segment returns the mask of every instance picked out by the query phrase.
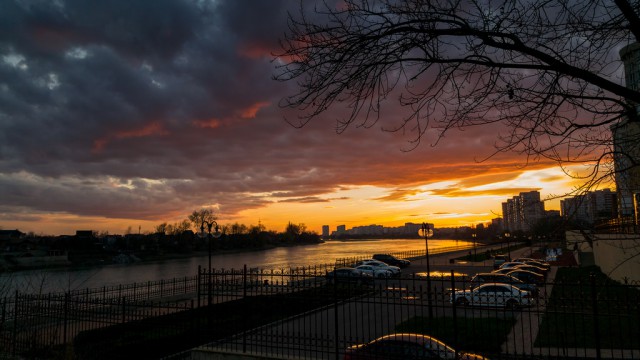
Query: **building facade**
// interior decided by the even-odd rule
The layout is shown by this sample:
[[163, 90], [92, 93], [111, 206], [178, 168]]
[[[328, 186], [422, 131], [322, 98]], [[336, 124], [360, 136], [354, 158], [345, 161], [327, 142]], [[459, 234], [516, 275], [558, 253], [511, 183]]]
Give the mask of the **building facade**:
[[518, 231], [528, 232], [539, 221], [545, 217], [544, 203], [540, 199], [540, 193], [537, 191], [532, 191], [528, 192], [523, 192], [518, 195], [502, 203], [503, 219], [503, 226], [505, 231], [513, 232]]
[[[614, 165], [618, 207], [618, 213], [620, 217], [633, 217], [638, 212], [636, 208], [640, 191], [640, 155], [640, 116], [632, 116], [632, 118], [627, 117], [620, 123], [611, 127], [614, 145]], [[620, 57], [624, 65], [626, 86], [634, 90], [640, 90], [640, 43], [631, 43], [620, 50]], [[629, 104], [634, 107], [636, 114], [640, 114], [640, 104]]]
[[610, 189], [604, 189], [589, 192], [569, 198], [560, 201], [561, 213], [561, 217], [579, 224], [592, 225], [598, 222], [616, 218], [618, 213], [618, 205], [616, 193]]

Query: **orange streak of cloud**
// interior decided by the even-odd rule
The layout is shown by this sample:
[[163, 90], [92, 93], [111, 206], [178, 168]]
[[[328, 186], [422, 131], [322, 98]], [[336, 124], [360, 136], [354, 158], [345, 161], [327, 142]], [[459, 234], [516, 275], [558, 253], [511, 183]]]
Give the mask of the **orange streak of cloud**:
[[419, 194], [425, 192], [421, 190], [411, 189], [398, 189], [393, 191], [389, 195], [373, 199], [373, 200], [386, 201], [409, 201], [406, 197]]
[[93, 145], [93, 152], [100, 152], [105, 148], [107, 144], [114, 140], [133, 138], [137, 138], [153, 136], [157, 135], [162, 136], [168, 135], [169, 133], [160, 122], [153, 122], [141, 128], [127, 131], [121, 131], [111, 134], [106, 135], [102, 138], [94, 140]]
[[251, 119], [256, 117], [258, 111], [262, 108], [266, 106], [270, 105], [270, 102], [258, 102], [246, 108], [241, 110], [240, 112], [240, 116], [244, 119]]
[[497, 189], [475, 190], [465, 190], [458, 188], [449, 188], [445, 189], [433, 189], [428, 191], [434, 195], [449, 197], [461, 197], [484, 196], [513, 196], [518, 194], [522, 192], [537, 191], [541, 190], [541, 188], [509, 188]]
[[214, 129], [219, 127], [222, 125], [222, 121], [218, 119], [212, 118], [214, 119], [204, 120], [195, 120], [192, 122], [196, 127], [203, 128], [210, 128]]
[[270, 106], [270, 102], [263, 101], [261, 102], [257, 102], [245, 108], [240, 109], [234, 112], [234, 116], [222, 119], [213, 118], [205, 120], [195, 120], [191, 123], [195, 126], [201, 128], [209, 128], [213, 129], [221, 127], [223, 124], [228, 123], [234, 120], [234, 118], [238, 117], [242, 119], [252, 119], [256, 117], [259, 110], [266, 106]]

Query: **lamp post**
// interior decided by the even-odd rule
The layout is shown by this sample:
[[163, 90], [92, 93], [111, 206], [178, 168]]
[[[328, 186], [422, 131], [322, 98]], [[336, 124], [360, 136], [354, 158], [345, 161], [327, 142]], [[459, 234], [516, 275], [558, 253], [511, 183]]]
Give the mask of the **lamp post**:
[[[215, 220], [210, 221], [203, 220], [201, 224], [200, 231], [198, 234], [199, 237], [203, 238], [207, 237], [208, 241], [208, 305], [210, 306], [212, 303], [211, 280], [211, 272], [212, 242], [212, 238], [219, 238], [222, 234], [219, 226]], [[205, 224], [207, 227], [207, 232], [205, 232]], [[212, 227], [215, 230], [212, 234]]]
[[509, 260], [511, 260], [510, 245], [510, 238], [511, 234], [509, 232], [505, 232], [505, 237], [507, 241], [507, 248], [508, 252]]
[[420, 234], [425, 237], [425, 248], [426, 252], [425, 252], [427, 267], [427, 291], [428, 303], [429, 319], [433, 319], [433, 314], [431, 294], [431, 285], [430, 276], [431, 278], [430, 269], [430, 263], [428, 245], [428, 238], [433, 235], [433, 230], [428, 223], [423, 222], [420, 230]]
[[476, 241], [477, 235], [474, 231], [474, 233], [472, 233], [473, 245], [474, 252], [474, 256], [473, 261], [475, 262], [477, 259], [477, 252]]

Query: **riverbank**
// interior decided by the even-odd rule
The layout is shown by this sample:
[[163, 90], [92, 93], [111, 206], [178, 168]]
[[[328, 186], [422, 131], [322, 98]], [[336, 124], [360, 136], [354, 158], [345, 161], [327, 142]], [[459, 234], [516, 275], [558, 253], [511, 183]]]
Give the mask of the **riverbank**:
[[[175, 260], [205, 257], [209, 255], [209, 251], [191, 251], [180, 253], [166, 253], [136, 252], [126, 253], [112, 254], [111, 259], [104, 256], [84, 256], [78, 257], [77, 254], [72, 254], [72, 259], [75, 255], [75, 260], [70, 260], [68, 255], [53, 256], [37, 255], [22, 256], [17, 254], [10, 254], [0, 257], [0, 274], [18, 271], [36, 270], [85, 269], [96, 268], [118, 264], [149, 264]], [[308, 242], [303, 244], [296, 244], [270, 245], [250, 248], [216, 249], [211, 252], [211, 256], [227, 255], [265, 251], [274, 249], [310, 245]], [[315, 243], [320, 245], [323, 241]]]

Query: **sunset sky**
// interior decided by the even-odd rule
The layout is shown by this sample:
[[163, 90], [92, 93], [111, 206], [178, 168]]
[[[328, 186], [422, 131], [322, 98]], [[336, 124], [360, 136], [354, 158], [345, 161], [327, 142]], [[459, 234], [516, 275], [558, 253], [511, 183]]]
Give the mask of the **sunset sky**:
[[[282, 83], [271, 80], [278, 61], [271, 54], [279, 50], [278, 40], [286, 30], [286, 10], [295, 10], [296, 1], [212, 1], [125, 0], [109, 1], [31, 1], [7, 0], [0, 5], [0, 228], [40, 234], [71, 234], [80, 229], [122, 234], [128, 229], [150, 233], [157, 224], [179, 222], [195, 210], [212, 206], [221, 223], [263, 224], [270, 230], [283, 230], [288, 222], [307, 224], [308, 229], [320, 232], [323, 225], [352, 227], [373, 224], [396, 227], [407, 222], [431, 222], [437, 227], [469, 225], [501, 216], [500, 203], [522, 191], [539, 190], [544, 198], [571, 192], [576, 183], [554, 163], [528, 163], [518, 154], [503, 154], [480, 162], [492, 153], [499, 127], [452, 132], [434, 147], [435, 139], [429, 132], [419, 147], [411, 151], [413, 134], [381, 131], [382, 123], [367, 129], [354, 127], [339, 135], [331, 112], [298, 130], [284, 121], [297, 115], [278, 106], [281, 98], [294, 92], [295, 83]], [[404, 110], [390, 100], [385, 121], [400, 119]], [[559, 199], [548, 201], [545, 209], [559, 209]]]

